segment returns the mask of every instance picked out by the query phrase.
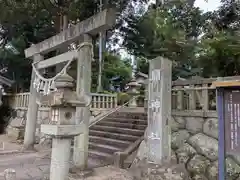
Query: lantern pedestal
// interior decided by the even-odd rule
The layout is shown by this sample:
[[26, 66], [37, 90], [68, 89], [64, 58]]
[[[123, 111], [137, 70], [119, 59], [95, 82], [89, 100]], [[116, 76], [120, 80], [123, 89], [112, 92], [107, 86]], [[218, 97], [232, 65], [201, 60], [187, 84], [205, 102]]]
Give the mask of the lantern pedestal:
[[136, 98], [133, 98], [135, 95], [139, 95], [137, 94], [132, 94], [128, 93], [132, 98], [132, 99], [129, 103], [128, 107], [129, 106], [131, 108], [136, 108], [137, 106], [137, 102]]
[[82, 131], [82, 126], [80, 125], [53, 125], [43, 124], [45, 125], [41, 125], [41, 131], [46, 134], [53, 137], [52, 144], [51, 164], [50, 171], [50, 180], [65, 180], [68, 176], [70, 165], [69, 161], [70, 161], [71, 146], [71, 142], [74, 136], [78, 136]]

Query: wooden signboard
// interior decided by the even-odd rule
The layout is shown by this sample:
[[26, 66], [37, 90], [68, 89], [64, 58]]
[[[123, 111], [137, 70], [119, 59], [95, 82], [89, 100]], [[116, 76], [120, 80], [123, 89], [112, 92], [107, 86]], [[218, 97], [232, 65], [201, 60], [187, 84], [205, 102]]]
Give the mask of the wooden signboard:
[[219, 152], [218, 157], [219, 167], [218, 180], [226, 180], [226, 155], [233, 155], [240, 154], [240, 85], [239, 81], [224, 81], [218, 82], [218, 81], [213, 83], [213, 84], [216, 88], [217, 92], [217, 108], [219, 123], [219, 138], [218, 136], [219, 144]]
[[236, 155], [236, 154], [240, 154], [240, 90], [233, 90], [227, 89], [225, 90], [224, 91], [224, 111], [225, 131], [225, 149], [227, 154]]

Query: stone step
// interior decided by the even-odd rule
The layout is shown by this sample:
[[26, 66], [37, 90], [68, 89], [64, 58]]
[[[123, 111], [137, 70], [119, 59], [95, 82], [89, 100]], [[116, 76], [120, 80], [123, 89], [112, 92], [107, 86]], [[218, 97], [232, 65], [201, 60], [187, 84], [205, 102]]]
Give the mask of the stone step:
[[145, 113], [134, 113], [130, 112], [132, 113], [128, 112], [116, 112], [114, 113], [108, 117], [113, 117], [124, 118], [139, 119], [147, 119], [147, 114]]
[[105, 126], [101, 125], [95, 125], [90, 128], [93, 130], [104, 131], [116, 133], [128, 134], [131, 135], [140, 136], [144, 135], [145, 130], [130, 129], [128, 128], [112, 127]]
[[104, 165], [109, 164], [112, 162], [113, 162], [113, 155], [108, 153], [101, 152], [94, 150], [89, 150], [88, 152], [90, 157], [94, 159], [97, 159], [101, 161], [102, 160], [104, 161]]
[[89, 142], [89, 149], [92, 150], [98, 151], [101, 152], [108, 153], [113, 155], [115, 153], [113, 152], [123, 151], [123, 149], [118, 147], [108, 145], [104, 144], [100, 144], [92, 142]]
[[146, 120], [144, 119], [138, 119], [124, 118], [112, 117], [108, 117], [103, 120], [102, 121], [116, 122], [123, 123], [121, 122], [125, 123], [138, 124], [143, 125], [147, 125], [148, 123], [146, 118]]
[[145, 130], [147, 126], [148, 125], [142, 125], [130, 123], [126, 123], [112, 122], [105, 121], [101, 121], [97, 124], [100, 125], [112, 127], [126, 128], [133, 129]]
[[133, 142], [137, 140], [139, 137], [140, 136], [135, 136], [127, 134], [119, 133], [114, 133], [105, 131], [101, 131], [95, 130], [90, 129], [89, 134], [93, 136], [96, 136], [109, 138], [114, 139], [125, 140]]
[[133, 142], [128, 141], [116, 140], [117, 139], [106, 138], [94, 136], [89, 136], [89, 142], [92, 142], [100, 144], [104, 144], [116, 147], [122, 148], [126, 148]]

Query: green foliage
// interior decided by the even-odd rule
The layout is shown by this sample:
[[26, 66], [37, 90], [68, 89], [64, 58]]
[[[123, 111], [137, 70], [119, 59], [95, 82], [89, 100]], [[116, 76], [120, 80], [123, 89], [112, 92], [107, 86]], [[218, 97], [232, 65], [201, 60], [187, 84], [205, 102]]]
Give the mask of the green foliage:
[[230, 33], [226, 31], [216, 31], [214, 34], [214, 38], [207, 38], [203, 39], [201, 43], [202, 47], [199, 52], [199, 59], [198, 63], [200, 64], [203, 69], [202, 75], [205, 76], [229, 76], [240, 75], [240, 54], [239, 50], [240, 46], [240, 38], [237, 33]]
[[[112, 78], [118, 76], [122, 79], [120, 86], [125, 86], [125, 85], [131, 78], [132, 68], [130, 63], [128, 59], [122, 59], [118, 56], [108, 53], [107, 52], [104, 56], [104, 62], [102, 74], [103, 85], [103, 89], [105, 90], [109, 90], [110, 80]], [[92, 92], [95, 92], [97, 87], [98, 66], [98, 61], [95, 61], [92, 66]]]
[[122, 105], [129, 101], [131, 98], [131, 96], [126, 93], [122, 92], [121, 92], [117, 94], [117, 99], [118, 103], [117, 101], [118, 105]]
[[104, 91], [99, 93], [108, 94], [112, 94], [112, 92], [108, 91]]
[[[236, 32], [240, 27], [239, 18], [240, 20], [239, 2], [223, 0], [220, 9], [212, 13], [202, 13], [199, 9], [192, 6], [194, 1], [171, 1], [167, 2], [163, 5], [152, 6], [144, 13], [145, 4], [148, 0], [112, 0], [107, 5], [104, 1], [104, 7], [111, 6], [117, 7], [118, 14], [116, 26], [123, 37], [123, 46], [127, 49], [129, 53], [135, 56], [137, 61], [137, 70], [142, 72], [148, 74], [148, 60], [160, 56], [165, 57], [173, 61], [173, 80], [180, 76], [187, 78], [193, 75], [199, 75], [207, 77], [212, 76], [220, 76], [239, 75], [239, 33]], [[66, 0], [55, 2], [48, 0], [0, 0], [0, 41], [1, 45], [0, 54], [0, 68], [8, 66], [8, 72], [7, 76], [17, 81], [20, 88], [25, 90], [29, 87], [29, 83], [31, 71], [31, 61], [24, 58], [24, 49], [28, 47], [33, 43], [37, 43], [55, 34], [61, 30], [60, 17], [67, 16], [69, 21], [73, 24], [80, 20], [86, 19], [98, 11], [99, 1], [91, 0], [80, 0], [72, 1]], [[115, 76], [120, 76], [123, 80], [121, 87], [130, 80], [132, 69], [129, 60], [121, 60], [118, 56], [111, 54], [104, 55], [103, 74], [103, 88], [108, 91], [109, 85], [109, 79]], [[97, 83], [98, 63], [96, 60], [93, 64], [92, 72], [93, 70], [93, 90], [95, 91]], [[113, 38], [113, 44], [116, 44], [118, 38]], [[12, 46], [15, 51], [8, 48], [4, 45]]]
[[[173, 66], [173, 76], [174, 80], [177, 76], [186, 77], [200, 73], [195, 63], [198, 39], [197, 38], [201, 33], [202, 28], [205, 27], [205, 23], [209, 16], [203, 13], [197, 8], [192, 7], [187, 4], [179, 2], [180, 3], [173, 4], [169, 3], [158, 8], [151, 8], [142, 16], [136, 16], [130, 21], [128, 27], [123, 27], [122, 31], [126, 32], [124, 35], [124, 41], [123, 45], [129, 50], [129, 52], [138, 57], [137, 60], [137, 70], [148, 74], [148, 60], [152, 59], [158, 56], [162, 56], [174, 61]], [[194, 72], [192, 73], [193, 68]]]
[[[24, 58], [24, 50], [32, 44], [35, 44], [46, 39], [60, 31], [62, 27], [62, 25], [60, 21], [63, 16], [67, 16], [68, 22], [75, 23], [91, 16], [99, 11], [99, 1], [91, 0], [78, 0], [72, 1], [66, 0], [60, 1], [44, 0], [38, 1], [40, 0], [0, 0], [0, 6], [1, 10], [0, 15], [0, 45], [2, 48], [0, 54], [0, 67], [8, 67], [9, 71], [7, 76], [15, 80], [20, 87], [25, 90], [29, 87], [29, 83], [31, 71], [31, 61]], [[118, 18], [116, 27], [121, 25], [123, 22], [122, 18], [123, 18], [122, 14], [127, 10], [132, 8], [132, 1], [136, 2], [137, 0], [113, 0], [106, 4], [107, 1], [103, 1], [104, 5], [104, 8], [108, 6], [115, 6], [118, 12]], [[4, 45], [9, 44], [18, 50], [19, 54], [16, 54], [5, 49]], [[116, 74], [119, 74], [127, 73], [125, 67], [121, 62], [119, 68], [114, 70], [120, 72]], [[105, 77], [104, 83], [107, 84], [107, 80]], [[107, 78], [111, 73], [106, 73]], [[98, 71], [97, 67], [94, 71]], [[142, 2], [145, 0], [139, 0]]]
[[122, 28], [124, 39], [123, 45], [127, 48], [129, 52], [137, 57], [137, 70], [148, 74], [148, 60], [160, 56], [166, 57], [173, 61], [173, 81], [178, 77], [188, 78], [194, 75], [198, 75], [206, 77], [215, 76], [226, 76], [239, 75], [240, 68], [239, 64], [240, 58], [239, 54], [240, 40], [239, 32], [240, 25], [239, 21], [240, 17], [240, 10], [239, 12], [240, 3], [231, 1], [223, 0], [220, 9], [212, 13], [211, 12], [203, 13], [198, 8], [192, 7], [192, 3], [178, 2], [175, 1], [167, 3], [157, 8], [151, 8], [142, 16], [134, 16], [129, 22], [129, 26]]

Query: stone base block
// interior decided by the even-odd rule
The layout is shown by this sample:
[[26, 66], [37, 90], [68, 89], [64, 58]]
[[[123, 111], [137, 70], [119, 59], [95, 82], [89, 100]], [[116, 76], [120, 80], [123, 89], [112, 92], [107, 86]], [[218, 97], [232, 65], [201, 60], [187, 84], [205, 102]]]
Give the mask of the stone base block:
[[14, 139], [15, 140], [25, 139], [24, 138], [25, 129], [22, 127], [23, 128], [12, 127], [8, 127], [6, 131], [8, 136]]
[[90, 169], [82, 170], [78, 168], [72, 167], [74, 168], [70, 168], [69, 172], [70, 170], [69, 176], [72, 178], [78, 179], [79, 178], [85, 179], [86, 178], [93, 175], [94, 172], [93, 169]]

